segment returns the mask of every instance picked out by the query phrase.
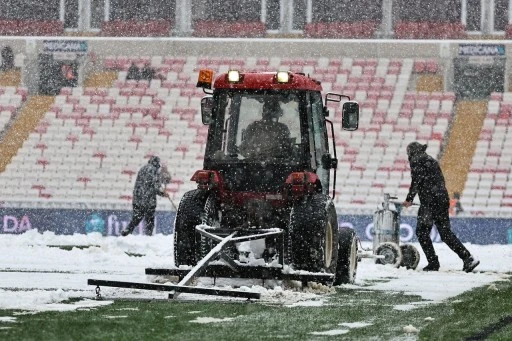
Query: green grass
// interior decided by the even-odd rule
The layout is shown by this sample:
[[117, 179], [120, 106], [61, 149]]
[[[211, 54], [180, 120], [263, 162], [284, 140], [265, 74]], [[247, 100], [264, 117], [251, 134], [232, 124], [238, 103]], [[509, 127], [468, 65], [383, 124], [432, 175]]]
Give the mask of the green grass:
[[[426, 340], [459, 340], [478, 335], [488, 327], [496, 324], [507, 316], [512, 317], [512, 285], [510, 281], [505, 282], [495, 282], [497, 291], [486, 287], [476, 289], [471, 292], [462, 294], [452, 304], [442, 304], [435, 308], [439, 310], [437, 317], [436, 323], [428, 326], [421, 331], [420, 336]], [[512, 340], [512, 322], [508, 324], [490, 334], [489, 338], [484, 338], [487, 340]]]
[[[210, 301], [176, 301], [154, 300], [135, 301], [119, 300], [108, 306], [93, 309], [70, 312], [44, 312], [33, 315], [19, 315], [14, 311], [0, 311], [0, 316], [16, 316], [16, 322], [0, 322], [0, 340], [252, 340], [323, 340], [328, 339], [373, 340], [419, 339], [430, 340], [463, 340], [478, 333], [507, 315], [512, 315], [512, 281], [495, 282], [497, 290], [490, 290], [486, 287], [477, 289], [440, 304], [431, 304], [407, 311], [395, 310], [393, 306], [418, 302], [421, 298], [397, 293], [382, 292], [359, 289], [338, 289], [336, 293], [328, 296], [328, 302], [319, 307], [289, 307], [261, 302], [246, 302], [226, 303]], [[512, 324], [490, 334], [489, 340], [512, 340]], [[233, 318], [219, 323], [192, 323], [198, 316], [222, 319]], [[338, 329], [350, 329], [347, 334], [331, 336], [316, 335], [310, 333], [330, 331]], [[366, 322], [372, 325], [360, 328], [347, 328], [338, 324], [348, 322]], [[409, 324], [419, 329], [420, 333], [406, 334], [403, 328]], [[426, 317], [431, 317], [436, 320], [428, 321]]]

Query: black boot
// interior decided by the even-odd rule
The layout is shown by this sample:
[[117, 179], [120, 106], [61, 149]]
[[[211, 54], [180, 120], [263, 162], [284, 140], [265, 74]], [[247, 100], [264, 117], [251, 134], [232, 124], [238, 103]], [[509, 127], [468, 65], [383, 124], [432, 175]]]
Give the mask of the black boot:
[[430, 259], [427, 266], [423, 268], [423, 271], [438, 271], [440, 267], [440, 264], [438, 260], [437, 256], [431, 260]]
[[122, 236], [126, 236], [132, 233], [134, 228], [132, 228], [129, 226], [127, 227], [120, 232], [121, 237]]
[[468, 273], [473, 271], [480, 263], [480, 261], [476, 259], [472, 256], [471, 256], [464, 260], [463, 267], [463, 271], [468, 272]]

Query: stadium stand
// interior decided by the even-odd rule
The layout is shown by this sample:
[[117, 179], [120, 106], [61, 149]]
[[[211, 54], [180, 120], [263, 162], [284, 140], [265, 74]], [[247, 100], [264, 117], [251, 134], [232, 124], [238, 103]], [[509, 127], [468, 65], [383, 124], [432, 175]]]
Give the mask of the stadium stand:
[[64, 22], [57, 20], [4, 20], [0, 19], [0, 36], [4, 35], [5, 36], [58, 36], [63, 34], [64, 30]]
[[148, 1], [128, 0], [91, 1], [79, 0], [69, 3], [56, 0], [48, 0], [43, 3], [35, 1], [4, 0], [2, 4], [6, 10], [0, 13], [0, 35], [33, 36], [80, 35], [160, 37], [170, 36], [221, 37], [244, 37], [248, 38], [269, 36], [287, 38], [339, 38], [366, 39], [370, 38], [407, 39], [460, 39], [477, 36], [509, 39], [512, 34], [510, 22], [510, 4], [509, 0], [475, 1], [449, 0], [445, 1], [407, 0], [384, 1], [380, 0], [325, 0], [285, 2], [276, 0], [203, 0], [179, 1], [157, 0]]
[[259, 21], [233, 21], [211, 20], [202, 20], [194, 22], [193, 37], [230, 37], [255, 38], [264, 37], [266, 34], [266, 28], [265, 24]]
[[100, 36], [112, 36], [135, 37], [164, 37], [169, 36], [172, 26], [172, 22], [169, 20], [149, 20], [145, 21], [131, 20], [114, 20], [102, 22]]
[[[157, 56], [147, 57], [110, 56], [104, 60], [105, 69], [116, 70], [118, 77], [111, 88], [63, 88], [51, 107], [1, 175], [7, 193], [14, 198], [26, 198], [28, 193], [33, 200], [130, 202], [136, 171], [151, 155], [158, 154], [167, 165], [173, 178], [167, 189], [173, 200], [179, 200], [184, 192], [196, 187], [189, 180], [194, 171], [201, 168], [207, 129], [201, 122], [199, 111], [203, 91], [195, 87], [195, 80], [191, 77], [202, 67], [208, 67], [220, 73], [233, 68], [256, 71], [286, 69], [297, 72], [304, 72], [323, 82], [324, 90], [346, 93], [361, 103], [361, 117], [360, 130], [352, 133], [341, 130], [340, 107], [330, 108], [335, 126], [338, 153], [341, 157], [338, 171], [336, 204], [342, 208], [374, 210], [382, 193], [389, 192], [405, 197], [410, 181], [405, 150], [407, 143], [416, 140], [429, 143], [429, 153], [439, 155], [451, 119], [455, 98], [454, 93], [410, 91], [409, 87], [415, 64], [413, 59], [393, 59], [323, 58], [301, 59], [272, 57], [268, 58], [246, 58]], [[126, 80], [126, 69], [132, 62], [143, 63], [148, 61], [162, 78], [145, 81]]]
[[466, 27], [461, 22], [451, 23], [445, 23], [424, 21], [420, 22], [400, 21], [395, 24], [395, 38], [400, 39], [463, 39], [467, 38]]
[[331, 38], [335, 39], [342, 38], [373, 38], [379, 24], [378, 22], [368, 21], [362, 21], [358, 22], [332, 22], [328, 23], [322, 22], [309, 23], [305, 25], [304, 32], [304, 36], [307, 38]]
[[7, 127], [11, 120], [16, 115], [17, 111], [23, 104], [23, 103], [27, 98], [28, 91], [26, 88], [9, 86], [10, 87], [0, 87], [0, 134], [2, 134]]
[[508, 210], [512, 207], [512, 185], [510, 171], [510, 166], [512, 162], [512, 132], [508, 128], [512, 122], [512, 93], [507, 92], [503, 93], [492, 93], [487, 107], [487, 111], [472, 160], [471, 166], [461, 198], [462, 207], [470, 207], [481, 212], [492, 212], [497, 213]]

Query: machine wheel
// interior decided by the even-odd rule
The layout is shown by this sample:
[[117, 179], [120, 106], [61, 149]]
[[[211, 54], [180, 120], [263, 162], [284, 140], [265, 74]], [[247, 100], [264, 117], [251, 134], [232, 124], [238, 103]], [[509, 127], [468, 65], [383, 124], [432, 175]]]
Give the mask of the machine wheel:
[[[203, 210], [201, 216], [201, 223], [209, 226], [219, 228], [220, 226], [218, 215], [218, 206], [217, 201], [214, 194], [209, 194], [205, 202]], [[211, 250], [214, 246], [213, 241], [198, 234], [197, 233], [196, 237], [199, 243], [199, 246], [197, 250], [197, 261], [206, 256]]]
[[417, 249], [413, 245], [409, 244], [405, 244], [400, 246], [401, 251], [402, 255], [402, 261], [400, 265], [401, 266], [405, 267], [408, 269], [413, 269], [414, 271], [418, 265], [420, 259], [420, 255]]
[[334, 205], [327, 196], [320, 194], [315, 195], [305, 198], [301, 201], [294, 204], [290, 214], [290, 219], [288, 239], [288, 253], [289, 259], [295, 270], [303, 270], [315, 272], [324, 271], [330, 273], [335, 273], [338, 255], [338, 225], [336, 213]]
[[341, 228], [339, 232], [339, 237], [338, 260], [335, 279], [333, 284], [336, 285], [354, 283], [358, 264], [357, 249], [358, 251], [356, 234], [354, 230], [349, 228]]
[[402, 254], [400, 248], [397, 244], [389, 242], [379, 244], [375, 251], [375, 255], [385, 256], [382, 258], [376, 258], [376, 264], [390, 264], [396, 267], [399, 267], [402, 261]]
[[193, 190], [185, 193], [180, 202], [176, 216], [174, 232], [174, 256], [175, 264], [177, 267], [181, 265], [195, 265], [197, 262], [197, 251], [195, 226], [202, 223], [201, 213], [205, 207], [205, 203], [207, 198], [204, 192], [199, 190]]

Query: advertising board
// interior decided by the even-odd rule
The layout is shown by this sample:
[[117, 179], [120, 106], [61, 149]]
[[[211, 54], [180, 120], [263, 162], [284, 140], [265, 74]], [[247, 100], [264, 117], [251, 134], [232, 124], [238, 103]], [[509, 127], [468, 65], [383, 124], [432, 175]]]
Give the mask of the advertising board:
[[[129, 222], [131, 218], [131, 211], [95, 210], [63, 209], [38, 209], [0, 208], [0, 234], [19, 234], [35, 228], [40, 232], [51, 231], [57, 234], [68, 235], [76, 233], [84, 234], [94, 232], [98, 232], [106, 236], [118, 236], [120, 232]], [[453, 217], [451, 220], [453, 232], [465, 243], [482, 244], [512, 244], [512, 219], [497, 218]], [[373, 215], [340, 215], [338, 225], [346, 227], [353, 228], [362, 241], [372, 241]], [[168, 235], [173, 233], [175, 212], [167, 211], [157, 211], [155, 217], [155, 229], [154, 234], [160, 234]], [[416, 217], [406, 216], [401, 218], [400, 234], [402, 242], [417, 242], [415, 233]], [[442, 241], [434, 227], [431, 237], [436, 242]], [[135, 229], [134, 234], [143, 234], [143, 222]]]

